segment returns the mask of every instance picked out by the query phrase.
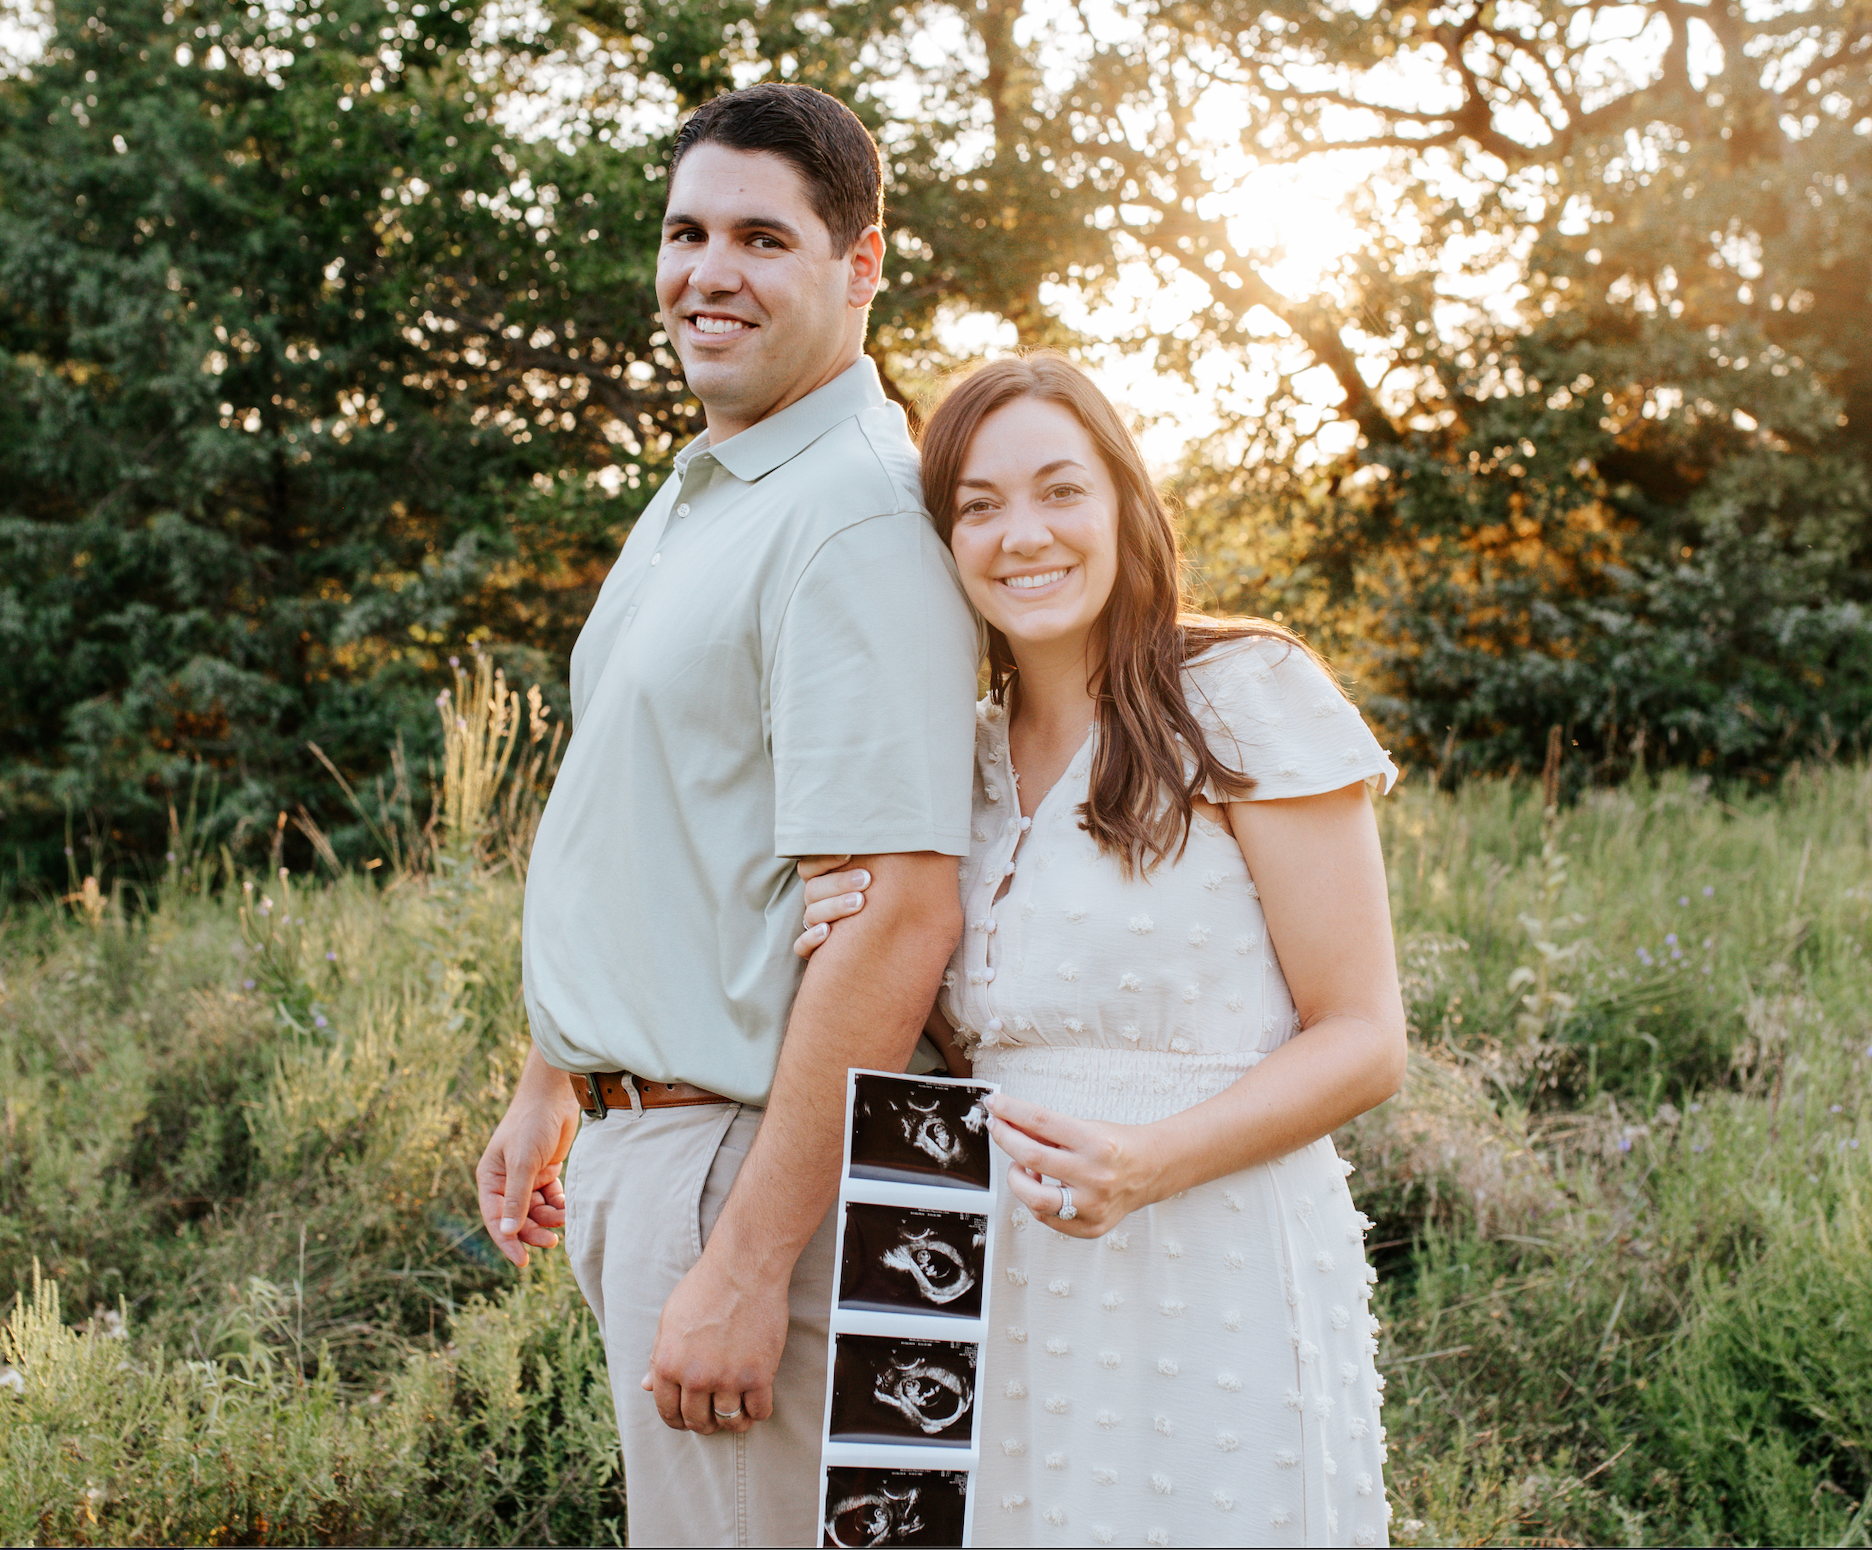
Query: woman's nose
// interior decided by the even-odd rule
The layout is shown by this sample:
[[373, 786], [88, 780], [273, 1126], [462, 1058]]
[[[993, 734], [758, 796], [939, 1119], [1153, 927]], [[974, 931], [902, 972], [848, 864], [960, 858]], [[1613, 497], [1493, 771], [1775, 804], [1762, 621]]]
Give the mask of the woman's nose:
[[1002, 541], [1003, 551], [1024, 556], [1040, 553], [1052, 543], [1053, 536], [1049, 527], [1036, 511], [1016, 509]]

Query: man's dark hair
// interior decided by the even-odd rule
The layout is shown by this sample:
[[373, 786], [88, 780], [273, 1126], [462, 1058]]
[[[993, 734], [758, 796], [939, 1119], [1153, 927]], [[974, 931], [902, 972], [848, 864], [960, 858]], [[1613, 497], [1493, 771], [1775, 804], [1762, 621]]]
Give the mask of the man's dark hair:
[[717, 143], [735, 150], [772, 153], [790, 163], [806, 181], [813, 209], [829, 231], [836, 253], [847, 253], [866, 227], [882, 224], [881, 162], [878, 147], [863, 124], [848, 107], [820, 89], [800, 84], [765, 82], [718, 96], [698, 108], [679, 129], [670, 163], [671, 174], [689, 150], [704, 143]]

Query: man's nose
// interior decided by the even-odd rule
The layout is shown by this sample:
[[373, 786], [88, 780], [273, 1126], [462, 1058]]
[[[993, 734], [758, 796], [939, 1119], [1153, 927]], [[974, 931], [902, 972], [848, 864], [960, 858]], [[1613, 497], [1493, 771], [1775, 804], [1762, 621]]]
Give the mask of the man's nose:
[[690, 286], [706, 296], [729, 294], [741, 289], [741, 276], [738, 265], [733, 262], [732, 245], [726, 238], [711, 237], [704, 246], [690, 274]]

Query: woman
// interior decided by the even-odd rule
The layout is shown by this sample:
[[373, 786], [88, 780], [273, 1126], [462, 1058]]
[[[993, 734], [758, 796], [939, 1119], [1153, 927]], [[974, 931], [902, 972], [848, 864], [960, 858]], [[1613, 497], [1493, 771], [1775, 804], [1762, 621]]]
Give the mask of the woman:
[[[1406, 1051], [1382, 862], [1365, 781], [1397, 773], [1331, 677], [1295, 637], [1275, 626], [1180, 615], [1177, 535], [1111, 403], [1064, 358], [1046, 354], [988, 364], [954, 388], [925, 430], [922, 471], [933, 517], [990, 632], [989, 693], [980, 706], [972, 850], [960, 874], [967, 926], [929, 1023], [954, 1070], [999, 1082], [991, 1129], [1010, 1159], [1008, 1208], [995, 1223], [997, 1264], [974, 1534], [976, 1544], [1378, 1544], [1386, 1540], [1380, 1388], [1360, 1216], [1327, 1133], [1396, 1091]], [[803, 955], [862, 903], [863, 874], [829, 872], [810, 881]]]

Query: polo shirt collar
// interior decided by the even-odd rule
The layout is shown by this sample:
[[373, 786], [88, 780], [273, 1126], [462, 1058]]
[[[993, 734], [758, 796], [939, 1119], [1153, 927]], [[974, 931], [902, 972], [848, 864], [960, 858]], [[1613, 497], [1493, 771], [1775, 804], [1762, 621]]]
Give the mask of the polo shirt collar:
[[868, 356], [864, 356], [833, 380], [778, 413], [763, 419], [718, 447], [710, 447], [706, 431], [678, 456], [679, 477], [690, 461], [705, 451], [740, 481], [751, 484], [794, 458], [836, 425], [868, 409], [885, 407], [887, 403], [875, 365]]

